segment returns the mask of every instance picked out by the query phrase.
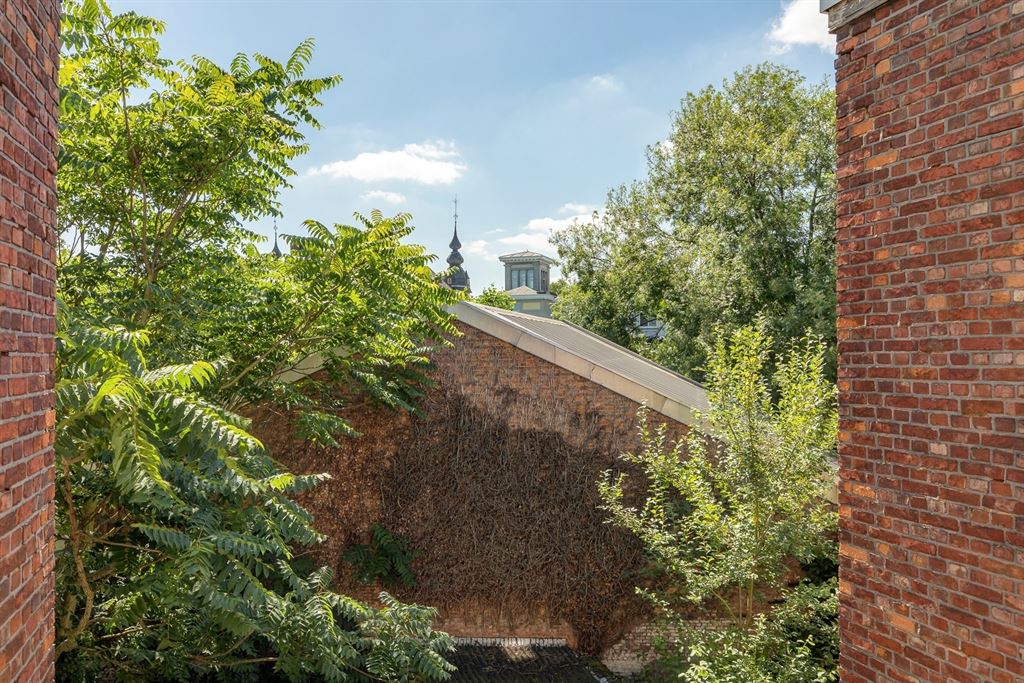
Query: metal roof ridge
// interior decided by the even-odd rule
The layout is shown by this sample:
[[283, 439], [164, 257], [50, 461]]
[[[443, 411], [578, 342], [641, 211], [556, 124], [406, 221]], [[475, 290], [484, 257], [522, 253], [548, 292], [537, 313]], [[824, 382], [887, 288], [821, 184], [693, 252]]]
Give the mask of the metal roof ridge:
[[[515, 317], [522, 316], [526, 314], [467, 301], [460, 301], [456, 305], [467, 304], [473, 309], [478, 310], [500, 323], [511, 326], [517, 331], [563, 352], [577, 359], [618, 377], [622, 380], [664, 399], [684, 406], [689, 410], [701, 409], [701, 406], [692, 405], [688, 402], [680, 403], [683, 399], [678, 396], [669, 396], [663, 391], [646, 385], [612, 367], [595, 359], [590, 358], [518, 323], [505, 315], [510, 314]], [[566, 325], [602, 342], [614, 349], [622, 350], [632, 356], [639, 358], [649, 364], [683, 380], [699, 391], [707, 391], [703, 386], [687, 378], [605, 339], [581, 327], [560, 320], [540, 318], [553, 323]], [[569, 370], [575, 374], [595, 382], [593, 377]], [[518, 348], [518, 344], [513, 344]]]
[[[572, 322], [560, 319], [548, 318], [541, 318], [554, 324], [561, 324], [572, 328], [590, 337], [598, 342], [615, 350], [624, 352], [630, 356], [650, 366], [691, 384], [700, 389], [707, 389], [704, 385], [663, 365], [645, 357]], [[485, 306], [487, 308], [494, 308], [503, 312], [496, 314], [503, 318], [507, 314], [517, 317], [524, 316], [529, 314], [516, 311]], [[543, 337], [543, 339], [564, 350], [578, 356], [578, 354], [569, 349], [563, 347], [549, 338]], [[594, 363], [610, 371], [614, 371], [599, 363]], [[528, 332], [533, 331], [520, 325], [515, 324]], [[539, 333], [533, 333], [533, 336], [540, 336]], [[479, 306], [485, 305], [467, 302]]]
[[689, 383], [701, 389], [706, 390], [706, 388], [703, 384], [639, 354], [626, 347], [622, 346], [570, 321], [560, 320], [557, 322], [571, 327], [592, 337], [602, 343], [615, 349], [620, 350], [633, 357], [657, 369], [665, 372]]

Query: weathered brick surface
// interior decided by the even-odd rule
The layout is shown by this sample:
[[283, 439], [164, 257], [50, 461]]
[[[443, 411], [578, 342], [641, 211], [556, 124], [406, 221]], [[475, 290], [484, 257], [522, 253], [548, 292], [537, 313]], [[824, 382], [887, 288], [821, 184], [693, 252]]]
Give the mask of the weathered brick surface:
[[[317, 562], [333, 564], [343, 591], [371, 601], [379, 587], [364, 587], [350, 581], [348, 565], [339, 559], [347, 545], [366, 542], [372, 523], [392, 517], [406, 518], [416, 503], [402, 499], [403, 515], [385, 509], [384, 490], [395, 476], [392, 465], [411, 444], [439, 444], [429, 433], [452, 420], [463, 400], [514, 430], [555, 434], [590, 459], [582, 487], [594, 495], [601, 472], [614, 466], [620, 453], [637, 447], [636, 413], [640, 405], [595, 383], [474, 328], [458, 323], [461, 334], [452, 347], [434, 354], [433, 378], [441, 385], [455, 389], [456, 401], [448, 391], [431, 390], [422, 403], [422, 418], [354, 403], [344, 413], [362, 436], [338, 449], [313, 447], [295, 441], [288, 417], [266, 412], [254, 415], [254, 431], [292, 471], [329, 472], [334, 478], [304, 495], [302, 503], [314, 514], [317, 526], [328, 538], [317, 550]], [[488, 596], [466, 595], [461, 576], [444, 574], [441, 579], [447, 599], [437, 626], [456, 636], [559, 638], [576, 647], [579, 635], [567, 621], [552, 617], [545, 605], [533, 605], [528, 613], [511, 607], [520, 593], [514, 581]], [[470, 501], [469, 507], [516, 519], [516, 527], [522, 530], [549, 530], [543, 520], [558, 519], [565, 502], [566, 485], [550, 472], [578, 472], [578, 468], [565, 469], [553, 452], [548, 472], [538, 472], [534, 483], [544, 489], [526, 505], [493, 511], [490, 501]], [[488, 478], [502, 456], [492, 444], [446, 443], [441, 453], [423, 453], [421, 457], [458, 457], [459, 448], [489, 454], [485, 459], [473, 459], [472, 471], [462, 472], [467, 481], [481, 474]], [[425, 513], [420, 507], [415, 515], [434, 515], [428, 523], [415, 526], [465, 528], [464, 520], [444, 520], [457, 505], [443, 502], [453, 489], [463, 490], [462, 495], [480, 495], [476, 490], [451, 483], [432, 497], [442, 501]], [[585, 553], [588, 561], [617, 578], [624, 568], [608, 564], [605, 547], [563, 547], [561, 554], [570, 558]], [[420, 589], [435, 590], [434, 572], [424, 565], [438, 548], [413, 546], [425, 551], [415, 566], [420, 573]], [[560, 587], [566, 579], [560, 559], [549, 562], [548, 576], [521, 578], [522, 582], [546, 581]], [[609, 614], [636, 600], [631, 581], [625, 581], [619, 594], [609, 596]], [[626, 631], [645, 617], [641, 608], [608, 620]], [[504, 577], [503, 566], [486, 567], [494, 556], [467, 557], [466, 565]], [[486, 516], [470, 521], [477, 535], [486, 539], [499, 521]], [[666, 422], [670, 437], [681, 437], [686, 426], [652, 413], [652, 423]], [[531, 552], [529, 537], [511, 540], [524, 555]], [[400, 596], [437, 605], [437, 601], [398, 591]], [[630, 656], [625, 646], [618, 655], [624, 660]], [[602, 512], [597, 527], [607, 529]], [[615, 640], [619, 632], [607, 634], [609, 642]]]
[[841, 493], [841, 574], [842, 679], [850, 683], [873, 681], [1024, 681], [1024, 120], [1024, 3], [1020, 0], [892, 0], [839, 30], [837, 68], [839, 175], [838, 258]]
[[57, 37], [59, 4], [57, 0], [6, 0], [0, 4], [0, 681], [40, 681], [53, 679], [53, 454], [54, 253]]
[[[581, 419], [586, 415], [597, 415], [605, 450], [615, 455], [638, 446], [636, 415], [639, 404], [596, 383], [465, 324], [457, 323], [462, 334], [453, 347], [434, 355], [435, 375], [453, 378], [463, 394], [483, 410], [494, 411], [499, 409], [512, 428], [556, 431], [577, 446], [587, 436], [572, 428], [574, 418]], [[657, 413], [651, 413], [652, 420], [669, 426], [669, 436], [677, 438], [685, 434], [685, 426]], [[516, 396], [516, 401], [506, 401], [507, 396]]]

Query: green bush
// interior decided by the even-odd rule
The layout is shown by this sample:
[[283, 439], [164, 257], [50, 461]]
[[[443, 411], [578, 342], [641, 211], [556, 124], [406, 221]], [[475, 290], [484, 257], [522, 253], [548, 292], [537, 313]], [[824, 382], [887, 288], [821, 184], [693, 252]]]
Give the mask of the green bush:
[[288, 497], [324, 479], [282, 472], [248, 430], [246, 421], [198, 394], [216, 376], [217, 365], [200, 361], [156, 368], [147, 366], [144, 352], [149, 340], [146, 332], [93, 326], [73, 319], [62, 309], [60, 317], [57, 374], [58, 420], [56, 445], [58, 505], [56, 567], [58, 677], [62, 680], [195, 680], [218, 673], [239, 680], [257, 680], [269, 669], [288, 679], [428, 681], [445, 679], [451, 667], [441, 656], [452, 648], [450, 637], [431, 631], [433, 609], [401, 604], [382, 593], [383, 609], [374, 609], [331, 590], [329, 569], [299, 575], [291, 547], [319, 542], [309, 514]]
[[407, 539], [394, 536], [385, 528], [379, 524], [374, 524], [371, 531], [372, 535], [371, 543], [352, 546], [343, 553], [343, 560], [355, 568], [357, 581], [368, 584], [380, 581], [385, 585], [410, 587], [415, 585], [416, 579], [411, 564], [417, 553], [409, 548]]
[[751, 630], [735, 627], [681, 628], [672, 639], [661, 639], [656, 644], [657, 662], [643, 677], [653, 683], [670, 678], [695, 683], [825, 683], [838, 680], [839, 637], [838, 632], [838, 604], [835, 579], [821, 585], [802, 583], [786, 594], [784, 601], [768, 614], [756, 616]]
[[[645, 411], [640, 413], [641, 450], [622, 457], [645, 473], [646, 486], [642, 503], [633, 505], [626, 496], [626, 475], [607, 475], [598, 488], [613, 522], [636, 534], [662, 577], [641, 593], [649, 597], [676, 637], [662, 646], [660, 667], [690, 681], [738, 682], [777, 681], [825, 681], [835, 674], [835, 580], [818, 586], [811, 582], [786, 592], [784, 603], [765, 611], [763, 606], [774, 591], [785, 589], [791, 559], [807, 563], [833, 555], [836, 515], [826, 496], [834, 483], [833, 461], [837, 430], [834, 385], [827, 379], [824, 346], [813, 337], [793, 346], [773, 364], [772, 340], [763, 321], [721, 337], [709, 353], [707, 410], [697, 416], [686, 443], [668, 444], [664, 428], [650, 429]], [[704, 609], [709, 625], [693, 630], [689, 621], [698, 607]], [[774, 364], [777, 370], [769, 382], [766, 369]]]

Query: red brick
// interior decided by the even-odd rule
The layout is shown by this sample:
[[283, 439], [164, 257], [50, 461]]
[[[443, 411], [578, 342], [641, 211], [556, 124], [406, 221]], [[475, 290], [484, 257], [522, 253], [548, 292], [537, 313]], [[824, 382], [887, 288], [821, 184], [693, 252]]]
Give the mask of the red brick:
[[[312, 448], [289, 437], [296, 431], [272, 411], [254, 414], [253, 428], [257, 436], [295, 472], [327, 472], [333, 477], [302, 500], [327, 540], [313, 551], [320, 562], [334, 567], [338, 588], [365, 599], [373, 599], [377, 590], [349, 580], [352, 572], [341, 560], [343, 548], [355, 538], [369, 537], [371, 523], [379, 520], [397, 453], [426, 452], [422, 433], [440, 429], [464, 410], [495, 417], [517, 434], [554, 434], [569, 447], [588, 452], [570, 464], [562, 458], [551, 458], [551, 472], [596, 482], [602, 471], [616, 467], [620, 453], [639, 448], [635, 416], [641, 405], [592, 381], [460, 322], [456, 324], [462, 333], [450, 348], [433, 353], [432, 386], [420, 403], [421, 416], [414, 417], [354, 401], [347, 406], [345, 415], [362, 437], [332, 449]], [[478, 595], [460, 593], [459, 580], [446, 576], [444, 592], [452, 599], [443, 609], [435, 625], [456, 636], [516, 636], [578, 638], [568, 623], [541, 618], [540, 612], [551, 613], [556, 605], [541, 605], [539, 612], [510, 607], [497, 593], [492, 600]], [[514, 517], [519, 529], [543, 528], [542, 520], [553, 518], [552, 501], [562, 506], [567, 481], [560, 475], [537, 479], [551, 483], [552, 489], [533, 498]], [[493, 463], [509, 455], [498, 446], [466, 443], [461, 448], [473, 448], [486, 469], [482, 471], [464, 461], [465, 475], [492, 478]], [[606, 552], [601, 567], [612, 575], [625, 575], [641, 569], [624, 553]], [[665, 425], [669, 439], [678, 439], [686, 434], [686, 425], [652, 411], [651, 423]], [[493, 492], [483, 498], [470, 487], [459, 493], [470, 509], [484, 510], [494, 505]], [[605, 538], [606, 523], [588, 524], [584, 519], [573, 531], [574, 538]], [[635, 600], [633, 584], [625, 582], [620, 593], [606, 596], [609, 605]], [[561, 548], [562, 560], [570, 564], [583, 561], [578, 552], [582, 546]], [[481, 535], [493, 534], [495, 521], [482, 517], [473, 521]], [[549, 581], [561, 581], [565, 572], [552, 560]], [[402, 512], [391, 509], [391, 520], [401, 528]], [[421, 568], [430, 564], [431, 554], [426, 550], [418, 561]], [[446, 553], [451, 544], [437, 541], [431, 546]], [[617, 640], [618, 633], [601, 633], [601, 639]], [[488, 558], [474, 557], [473, 562], [491, 562]], [[371, 452], [370, 465], [361, 459]], [[458, 456], [444, 451], [439, 457]]]
[[55, 181], [57, 36], [59, 13], [59, 0], [8, 0], [0, 5], [0, 178], [0, 299], [4, 304], [3, 333], [0, 337], [0, 414], [0, 680], [27, 683], [54, 680], [53, 643], [53, 497], [52, 474], [41, 472], [52, 460], [52, 387], [54, 332]]
[[837, 106], [838, 126], [837, 283], [840, 393], [841, 543], [841, 680], [846, 681], [1024, 681], [1019, 645], [1024, 616], [1024, 533], [1020, 532], [1024, 478], [1024, 323], [1024, 200], [1021, 84], [1024, 64], [1024, 0], [888, 0], [837, 31]]

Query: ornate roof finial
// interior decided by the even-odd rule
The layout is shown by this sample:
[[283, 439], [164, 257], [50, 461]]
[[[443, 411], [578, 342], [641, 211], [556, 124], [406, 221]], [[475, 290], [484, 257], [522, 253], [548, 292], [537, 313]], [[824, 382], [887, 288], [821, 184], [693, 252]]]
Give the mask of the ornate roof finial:
[[455, 207], [454, 216], [454, 231], [453, 238], [449, 246], [453, 251], [460, 249], [462, 245], [458, 238], [457, 230], [458, 210], [458, 200], [456, 195], [453, 201]]
[[458, 211], [457, 213], [458, 200], [456, 195], [453, 201], [455, 206], [454, 221], [454, 229], [453, 238], [449, 245], [451, 252], [447, 259], [448, 264], [453, 267], [463, 265], [464, 259], [459, 251], [462, 246], [457, 233], [457, 227]]
[[276, 217], [275, 216], [273, 225], [274, 235], [274, 244], [272, 254], [275, 258], [279, 258], [283, 255], [278, 245], [278, 229]]
[[455, 206], [454, 219], [454, 229], [452, 241], [450, 243], [451, 252], [446, 260], [449, 267], [450, 274], [444, 280], [451, 288], [468, 292], [470, 288], [469, 278], [468, 274], [462, 267], [464, 259], [459, 250], [462, 246], [457, 234], [458, 206], [458, 200], [456, 195], [453, 201]]

